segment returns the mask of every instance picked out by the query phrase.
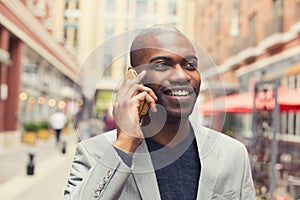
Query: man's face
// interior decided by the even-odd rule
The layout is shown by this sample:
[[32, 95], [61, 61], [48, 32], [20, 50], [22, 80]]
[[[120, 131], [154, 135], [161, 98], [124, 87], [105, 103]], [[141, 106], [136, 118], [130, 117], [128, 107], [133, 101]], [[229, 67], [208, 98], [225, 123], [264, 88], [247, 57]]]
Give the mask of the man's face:
[[139, 71], [143, 69], [147, 71], [146, 77], [144, 78], [143, 83], [154, 91], [158, 98], [157, 104], [162, 105], [165, 109], [168, 116], [177, 118], [182, 117], [188, 117], [191, 113], [200, 90], [201, 80], [197, 64], [198, 59], [195, 55], [194, 49], [191, 43], [183, 36], [177, 33], [166, 32], [168, 33], [163, 33], [150, 37], [151, 36], [146, 37], [144, 43], [147, 48], [145, 56], [141, 59], [143, 64], [137, 69]]

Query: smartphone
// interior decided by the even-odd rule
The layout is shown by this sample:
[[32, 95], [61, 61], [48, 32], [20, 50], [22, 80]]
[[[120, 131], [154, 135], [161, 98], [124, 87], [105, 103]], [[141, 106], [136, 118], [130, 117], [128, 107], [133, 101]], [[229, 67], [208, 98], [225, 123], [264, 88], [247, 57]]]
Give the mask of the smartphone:
[[[142, 101], [139, 107], [139, 115], [140, 117], [147, 114], [148, 111], [150, 107], [149, 102], [148, 104], [145, 100], [143, 103]], [[125, 82], [127, 81], [125, 80], [131, 80], [133, 79], [138, 75], [136, 71], [131, 67], [130, 66], [127, 70], [125, 77], [124, 83]]]

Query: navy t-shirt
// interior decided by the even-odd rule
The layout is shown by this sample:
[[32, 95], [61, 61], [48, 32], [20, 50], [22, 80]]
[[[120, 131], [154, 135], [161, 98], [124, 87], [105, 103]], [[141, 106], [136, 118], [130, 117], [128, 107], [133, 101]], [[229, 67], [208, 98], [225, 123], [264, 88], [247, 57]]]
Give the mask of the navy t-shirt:
[[162, 200], [172, 200], [176, 199], [181, 200], [189, 200], [196, 199], [197, 197], [198, 186], [201, 168], [197, 145], [196, 141], [192, 133], [190, 135], [174, 147], [168, 147], [154, 141], [148, 138], [146, 140], [147, 145], [149, 150], [155, 171], [159, 189]]
[[[145, 139], [150, 153], [157, 180], [160, 193], [162, 200], [192, 200], [197, 198], [198, 184], [201, 170], [201, 166], [198, 151], [196, 140], [193, 134], [188, 134], [190, 135], [174, 147], [168, 147], [156, 142], [149, 138]], [[128, 166], [132, 166], [132, 157], [121, 150], [115, 147], [115, 148], [119, 155], [122, 159]]]

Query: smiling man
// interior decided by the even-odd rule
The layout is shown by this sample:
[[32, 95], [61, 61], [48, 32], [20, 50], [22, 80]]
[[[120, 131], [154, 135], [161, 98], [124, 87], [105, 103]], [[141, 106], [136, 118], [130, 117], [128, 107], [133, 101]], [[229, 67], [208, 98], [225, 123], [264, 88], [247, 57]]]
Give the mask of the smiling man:
[[[210, 199], [255, 199], [254, 191], [247, 151], [243, 144], [227, 136], [217, 132], [200, 126], [191, 120], [190, 117], [200, 90], [201, 80], [198, 64], [198, 58], [193, 45], [188, 38], [172, 26], [164, 25], [158, 25], [140, 32], [135, 38], [132, 44], [130, 53], [131, 65], [139, 74], [135, 79], [127, 81], [119, 90], [114, 103], [113, 114], [117, 129], [82, 142], [78, 144], [67, 187], [65, 191], [65, 199], [131, 199], [201, 199], [205, 200]], [[148, 103], [151, 108], [145, 116], [139, 116], [139, 105], [144, 102]]]

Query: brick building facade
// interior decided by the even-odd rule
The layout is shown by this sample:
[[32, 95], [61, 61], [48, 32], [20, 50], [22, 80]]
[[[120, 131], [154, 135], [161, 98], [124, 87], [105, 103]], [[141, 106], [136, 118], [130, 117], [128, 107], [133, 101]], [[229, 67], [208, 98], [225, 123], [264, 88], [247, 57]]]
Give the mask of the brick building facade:
[[[240, 83], [239, 78], [251, 72], [256, 72], [256, 78], [261, 78], [264, 68], [272, 64], [272, 60], [280, 61], [285, 59], [290, 58], [299, 53], [298, 49], [300, 42], [299, 36], [300, 28], [299, 24], [300, 14], [300, 2], [297, 0], [291, 0], [287, 1], [281, 0], [254, 1], [248, 0], [232, 0], [226, 1], [215, 0], [213, 1], [207, 0], [197, 1], [197, 10], [199, 10], [196, 15], [196, 40], [210, 53], [222, 75], [224, 81], [228, 83], [233, 83], [240, 88]], [[280, 66], [282, 70], [276, 73], [283, 75], [289, 71], [287, 68], [292, 67], [293, 74], [299, 71], [299, 67], [291, 66], [298, 63], [299, 59], [295, 58], [284, 66]], [[269, 76], [274, 76], [274, 74], [269, 74]], [[249, 88], [243, 88], [244, 91]], [[239, 88], [234, 89], [239, 90]]]
[[[60, 91], [53, 93], [52, 90], [60, 90], [64, 86], [72, 88], [77, 78], [77, 71], [79, 67], [79, 62], [77, 62], [75, 56], [66, 51], [62, 45], [53, 37], [51, 27], [51, 6], [50, 1], [16, 0], [4, 0], [0, 2], [0, 86], [0, 138], [1, 146], [8, 141], [7, 137], [20, 129], [20, 124], [23, 117], [20, 112], [22, 112], [20, 101], [26, 101], [28, 107], [42, 107], [42, 103], [47, 107], [47, 100], [51, 98], [59, 100], [59, 98], [63, 99], [63, 95], [57, 95]], [[51, 83], [59, 85], [54, 89]], [[27, 110], [22, 114], [26, 114]]]

